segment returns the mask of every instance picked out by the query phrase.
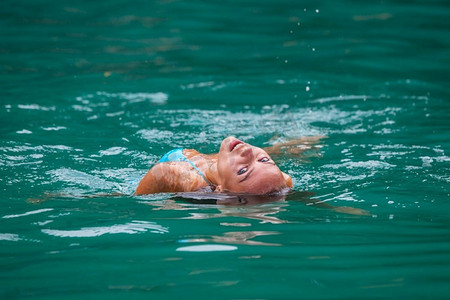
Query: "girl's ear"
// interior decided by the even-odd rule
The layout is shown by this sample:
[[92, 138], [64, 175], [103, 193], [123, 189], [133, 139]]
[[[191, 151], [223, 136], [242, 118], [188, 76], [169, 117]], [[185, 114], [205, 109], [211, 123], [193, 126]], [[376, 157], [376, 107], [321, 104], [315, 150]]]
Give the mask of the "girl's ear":
[[283, 172], [282, 173], [288, 187], [292, 188], [293, 187], [292, 178], [287, 174]]

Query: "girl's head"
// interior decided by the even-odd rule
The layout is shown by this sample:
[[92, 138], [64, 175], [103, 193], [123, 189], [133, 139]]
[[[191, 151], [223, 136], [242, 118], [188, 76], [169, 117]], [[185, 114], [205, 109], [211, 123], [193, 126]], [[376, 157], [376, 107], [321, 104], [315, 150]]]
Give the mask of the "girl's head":
[[292, 181], [290, 176], [282, 172], [266, 152], [262, 149], [243, 142], [233, 137], [227, 137], [222, 142], [218, 156], [218, 170], [220, 183], [217, 187], [217, 191], [228, 191], [240, 193], [264, 194], [292, 187]]

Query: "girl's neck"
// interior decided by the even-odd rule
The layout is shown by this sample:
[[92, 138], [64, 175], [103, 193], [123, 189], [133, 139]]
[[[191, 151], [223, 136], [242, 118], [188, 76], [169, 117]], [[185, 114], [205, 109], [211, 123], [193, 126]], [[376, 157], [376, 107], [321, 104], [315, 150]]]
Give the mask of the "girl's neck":
[[213, 160], [208, 161], [208, 166], [205, 171], [204, 173], [209, 182], [215, 185], [219, 185], [220, 183], [220, 178], [218, 173], [217, 164], [217, 159]]
[[200, 168], [209, 182], [214, 185], [220, 185], [220, 178], [217, 170], [218, 153], [208, 154], [204, 154], [197, 151], [193, 149], [185, 149], [183, 153], [184, 153], [187, 158], [196, 161], [196, 165]]

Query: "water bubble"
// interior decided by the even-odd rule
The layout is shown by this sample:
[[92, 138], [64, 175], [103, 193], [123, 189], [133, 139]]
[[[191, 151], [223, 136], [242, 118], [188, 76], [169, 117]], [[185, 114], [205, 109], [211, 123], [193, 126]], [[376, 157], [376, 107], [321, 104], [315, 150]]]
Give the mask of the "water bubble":
[[306, 86], [305, 90], [308, 92], [310, 89], [310, 87], [308, 86]]
[[319, 13], [319, 9], [316, 9], [315, 12], [318, 13]]

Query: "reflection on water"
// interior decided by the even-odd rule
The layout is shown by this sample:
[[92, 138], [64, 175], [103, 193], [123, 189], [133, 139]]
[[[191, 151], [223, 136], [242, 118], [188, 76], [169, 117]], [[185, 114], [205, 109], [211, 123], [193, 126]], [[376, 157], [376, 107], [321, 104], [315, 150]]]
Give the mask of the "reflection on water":
[[101, 236], [105, 234], [133, 234], [147, 232], [162, 234], [169, 232], [168, 228], [166, 228], [153, 222], [139, 221], [135, 221], [125, 224], [116, 224], [111, 226], [95, 227], [88, 227], [75, 230], [67, 230], [47, 229], [43, 229], [42, 232], [52, 236], [63, 237], [94, 237]]
[[[161, 201], [149, 201], [144, 203], [155, 207], [154, 210], [174, 210], [199, 211], [206, 207], [216, 209], [220, 213], [202, 212], [190, 212], [188, 216], [182, 219], [204, 219], [234, 217], [245, 218], [259, 220], [263, 223], [269, 222], [275, 224], [284, 223], [288, 221], [279, 219], [276, 215], [280, 212], [285, 211], [284, 207], [288, 205], [285, 201], [287, 195], [276, 195], [272, 196], [260, 195], [251, 195], [216, 193], [179, 193], [174, 195], [172, 199], [168, 199]], [[303, 193], [303, 196], [311, 194], [309, 193]]]
[[255, 241], [251, 239], [261, 236], [274, 235], [282, 234], [281, 232], [273, 231], [238, 231], [236, 232], [226, 232], [222, 235], [211, 235], [206, 237], [202, 237], [193, 235], [186, 239], [180, 240], [177, 242], [184, 243], [204, 243], [213, 242], [217, 243], [240, 244], [249, 245], [272, 246], [282, 246], [278, 243], [274, 243]]
[[[190, 246], [180, 247], [176, 249], [176, 251], [193, 252], [204, 252], [223, 251], [232, 251], [237, 249], [237, 247], [235, 246], [223, 245], [213, 244], [209, 244], [207, 245], [200, 245]], [[200, 272], [196, 271], [198, 272], [193, 272], [192, 275], [198, 274]], [[211, 272], [210, 270], [206, 272]]]
[[260, 221], [260, 223], [267, 223], [278, 224], [287, 223], [287, 220], [283, 220], [275, 215], [279, 213], [287, 210], [283, 207], [288, 205], [286, 204], [282, 205], [270, 206], [263, 206], [256, 208], [236, 208], [222, 207], [218, 206], [219, 213], [190, 213], [190, 217], [185, 217], [185, 219], [204, 219], [219, 218], [234, 217], [251, 219]]
[[54, 210], [51, 208], [46, 208], [48, 209], [43, 209], [35, 210], [20, 214], [8, 215], [6, 215], [2, 217], [3, 219], [14, 218], [26, 216], [37, 214], [50, 211]]
[[286, 220], [280, 220], [278, 217], [274, 216], [280, 212], [285, 211], [284, 206], [289, 205], [284, 202], [278, 202], [267, 205], [243, 206], [227, 206], [211, 204], [191, 204], [170, 199], [165, 200], [155, 201], [139, 201], [141, 202], [154, 207], [153, 210], [164, 210], [195, 211], [201, 211], [207, 208], [210, 209], [214, 209], [219, 211], [218, 213], [204, 212], [189, 212], [189, 216], [181, 217], [184, 219], [207, 219], [218, 218], [235, 217], [259, 220], [263, 223], [270, 222], [268, 223], [279, 224], [287, 222]]
[[18, 234], [4, 233], [0, 233], [0, 241], [20, 241], [21, 239]]
[[[344, 214], [359, 216], [371, 215], [369, 212], [359, 208], [348, 206], [334, 206], [328, 203], [336, 198], [343, 199], [349, 196], [347, 192], [336, 196], [332, 194], [319, 197], [315, 197], [315, 193], [304, 191], [292, 191], [285, 195], [268, 196], [264, 195], [242, 195], [218, 193], [179, 193], [172, 196], [172, 199], [168, 199], [145, 201], [139, 201], [155, 208], [152, 210], [170, 210], [189, 211], [187, 216], [180, 218], [185, 219], [207, 219], [232, 217], [258, 220], [261, 224], [266, 223], [278, 224], [296, 222], [291, 220], [281, 218], [280, 213], [287, 211], [291, 202], [299, 202], [305, 205], [325, 209]], [[235, 223], [223, 222], [224, 226], [249, 226], [248, 223], [239, 222], [233, 225]], [[219, 212], [212, 212], [211, 209]]]

